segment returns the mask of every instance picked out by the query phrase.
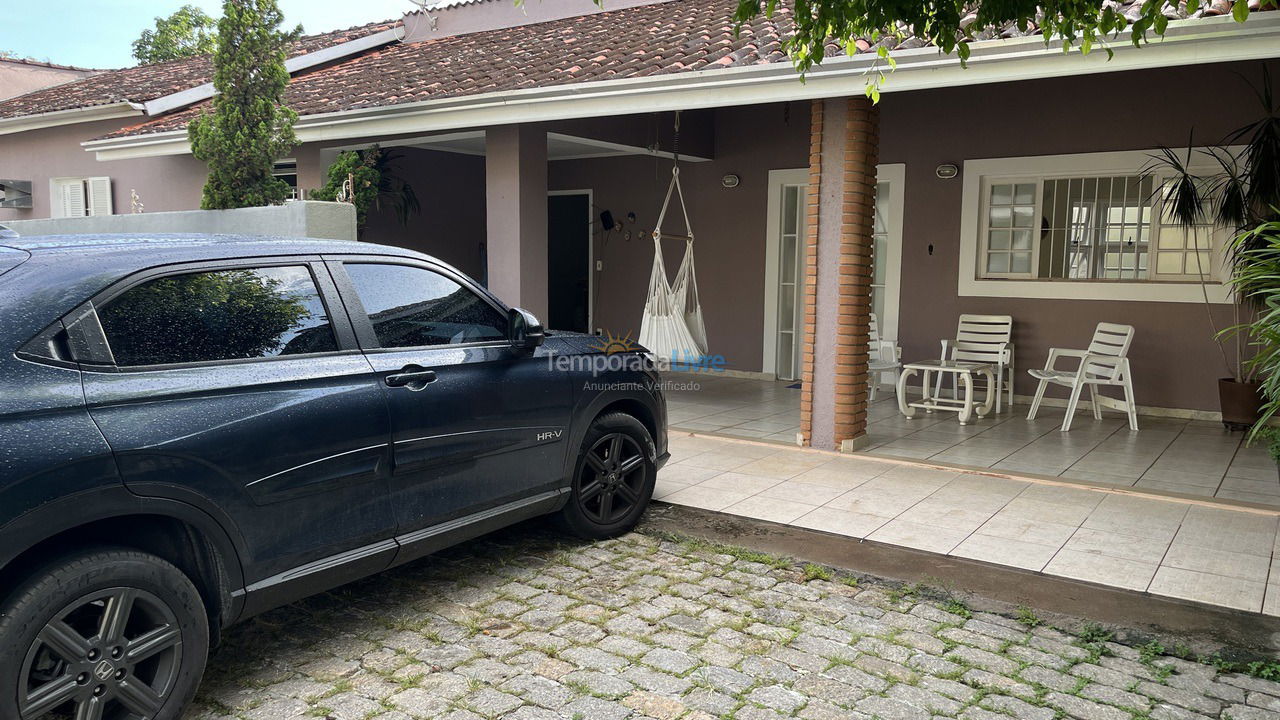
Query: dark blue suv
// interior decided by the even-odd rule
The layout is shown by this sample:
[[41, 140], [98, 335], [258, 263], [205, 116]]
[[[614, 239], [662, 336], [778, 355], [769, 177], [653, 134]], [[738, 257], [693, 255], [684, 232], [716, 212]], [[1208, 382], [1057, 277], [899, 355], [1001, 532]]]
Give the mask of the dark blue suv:
[[0, 719], [174, 720], [193, 695], [218, 629], [259, 612], [402, 563], [517, 521], [555, 512], [568, 531], [595, 539], [631, 529], [650, 500], [657, 470], [666, 460], [666, 409], [657, 375], [643, 351], [607, 348], [590, 336], [544, 332], [530, 313], [508, 307], [453, 268], [411, 251], [361, 243], [213, 236], [0, 237]]

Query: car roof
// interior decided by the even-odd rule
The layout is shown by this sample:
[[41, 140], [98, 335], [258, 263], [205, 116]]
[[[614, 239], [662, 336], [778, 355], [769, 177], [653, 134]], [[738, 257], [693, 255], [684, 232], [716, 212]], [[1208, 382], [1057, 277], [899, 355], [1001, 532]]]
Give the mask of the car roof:
[[130, 233], [123, 234], [61, 235], [9, 237], [0, 240], [0, 245], [37, 254], [68, 252], [83, 256], [129, 251], [136, 259], [143, 260], [139, 255], [152, 255], [161, 260], [168, 259], [174, 255], [193, 255], [215, 257], [280, 254], [299, 254], [372, 251], [379, 254], [383, 251], [392, 250], [399, 254], [399, 249], [359, 242], [359, 249], [353, 248], [357, 243], [350, 241], [307, 238], [191, 233]]

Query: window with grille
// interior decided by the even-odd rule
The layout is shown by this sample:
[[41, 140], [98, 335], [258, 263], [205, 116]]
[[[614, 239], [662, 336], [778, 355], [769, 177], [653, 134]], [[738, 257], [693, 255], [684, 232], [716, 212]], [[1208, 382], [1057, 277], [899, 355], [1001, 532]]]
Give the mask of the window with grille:
[[986, 178], [983, 186], [978, 273], [980, 277], [1054, 280], [1127, 281], [1194, 281], [1217, 278], [1213, 250], [1221, 240], [1217, 229], [1208, 223], [1191, 231], [1180, 228], [1161, 212], [1163, 196], [1158, 178], [1135, 173], [1060, 177]]

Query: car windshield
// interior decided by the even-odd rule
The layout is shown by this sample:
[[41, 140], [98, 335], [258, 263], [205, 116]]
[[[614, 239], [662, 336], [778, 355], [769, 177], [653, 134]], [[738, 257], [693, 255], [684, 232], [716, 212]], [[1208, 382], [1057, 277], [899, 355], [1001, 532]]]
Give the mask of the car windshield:
[[30, 256], [27, 252], [13, 248], [0, 246], [0, 276], [25, 261]]

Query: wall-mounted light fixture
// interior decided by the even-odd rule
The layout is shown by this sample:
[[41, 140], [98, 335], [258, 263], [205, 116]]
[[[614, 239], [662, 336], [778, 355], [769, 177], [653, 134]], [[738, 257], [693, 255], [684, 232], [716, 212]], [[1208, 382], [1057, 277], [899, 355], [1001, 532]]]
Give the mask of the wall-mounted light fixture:
[[958, 167], [954, 164], [942, 164], [936, 167], [935, 173], [938, 178], [943, 179], [951, 179], [957, 177], [959, 173]]
[[725, 174], [721, 180], [722, 186], [726, 188], [737, 188], [740, 184], [740, 177], [735, 174]]

